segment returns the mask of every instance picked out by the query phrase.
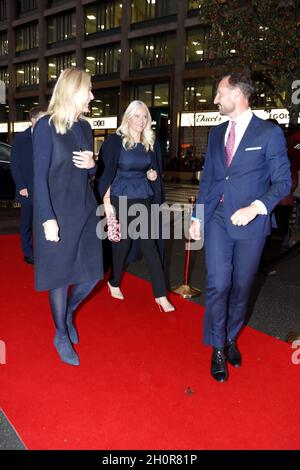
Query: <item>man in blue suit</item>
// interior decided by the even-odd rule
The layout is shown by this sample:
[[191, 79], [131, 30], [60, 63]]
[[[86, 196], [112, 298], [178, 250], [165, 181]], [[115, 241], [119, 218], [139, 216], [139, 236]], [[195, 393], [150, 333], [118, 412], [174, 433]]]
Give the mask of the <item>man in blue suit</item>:
[[11, 155], [11, 169], [16, 187], [16, 201], [21, 203], [21, 217], [20, 228], [21, 242], [25, 263], [34, 264], [32, 237], [33, 209], [33, 199], [32, 195], [33, 187], [33, 156], [32, 135], [33, 129], [38, 119], [43, 112], [40, 107], [33, 107], [28, 114], [32, 125], [26, 130], [15, 135], [12, 146]]
[[[252, 282], [257, 271], [264, 244], [271, 227], [270, 218], [271, 211], [281, 199], [289, 193], [291, 186], [291, 178], [285, 140], [282, 130], [271, 122], [260, 119], [253, 114], [249, 106], [249, 100], [254, 90], [251, 81], [245, 74], [233, 73], [223, 77], [218, 86], [214, 102], [218, 106], [220, 114], [228, 116], [230, 120], [211, 129], [209, 136], [207, 152], [196, 205], [190, 230], [190, 234], [193, 239], [199, 239], [204, 226], [205, 261], [207, 270], [206, 293], [206, 309], [204, 321], [204, 343], [212, 346], [211, 374], [214, 379], [220, 382], [227, 380], [228, 376], [227, 361], [237, 368], [241, 365], [241, 354], [237, 346], [236, 340], [245, 320], [248, 299]], [[197, 204], [204, 204], [204, 221], [197, 215]]]

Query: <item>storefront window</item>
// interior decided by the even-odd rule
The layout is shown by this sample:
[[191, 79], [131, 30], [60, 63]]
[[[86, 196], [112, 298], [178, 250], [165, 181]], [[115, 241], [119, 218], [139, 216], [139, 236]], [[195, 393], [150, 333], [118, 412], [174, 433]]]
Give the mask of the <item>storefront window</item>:
[[26, 63], [18, 64], [16, 67], [17, 89], [19, 87], [38, 85], [39, 81], [39, 68], [38, 61], [33, 61]]
[[[260, 80], [255, 82], [255, 94], [252, 99], [251, 106], [254, 108], [283, 108], [282, 102], [278, 96], [265, 84]], [[286, 97], [286, 91], [282, 90], [280, 93], [284, 100]]]
[[112, 89], [97, 90], [93, 90], [94, 99], [91, 103], [91, 117], [101, 117], [117, 115], [118, 113], [119, 101], [119, 97], [120, 93], [118, 88], [110, 88]]
[[98, 3], [93, 4], [86, 7], [85, 12], [85, 34], [87, 35], [111, 29], [120, 27], [121, 23], [122, 8], [122, 4], [120, 0], [116, 1], [105, 2], [100, 4]]
[[76, 37], [76, 17], [75, 12], [64, 14], [65, 15], [56, 16], [49, 18], [47, 23], [48, 39], [48, 44], [50, 44], [74, 38]]
[[17, 99], [16, 102], [16, 121], [25, 121], [29, 120], [29, 111], [32, 107], [40, 105], [39, 104], [38, 99], [37, 97], [33, 97], [31, 98]]
[[64, 55], [55, 56], [48, 58], [47, 63], [47, 79], [48, 83], [56, 80], [60, 74], [60, 72], [66, 68], [73, 66], [76, 66], [76, 62], [75, 55], [73, 54], [62, 54]]
[[213, 91], [213, 80], [204, 78], [203, 79], [191, 80], [185, 82], [184, 87], [184, 105], [183, 107], [184, 111], [193, 111], [214, 109], [213, 98], [214, 100]]
[[90, 73], [92, 76], [99, 75], [117, 73], [119, 72], [120, 56], [121, 51], [119, 42], [118, 44], [110, 45], [105, 46], [86, 50], [85, 61], [85, 65], [86, 71]]
[[146, 38], [131, 41], [130, 50], [130, 69], [140, 69], [171, 64], [174, 64], [175, 60], [176, 46], [175, 48], [176, 37], [174, 33], [166, 34], [144, 37]]
[[135, 23], [162, 17], [177, 14], [177, 0], [133, 0], [131, 3], [131, 23]]
[[25, 50], [29, 50], [38, 47], [38, 28], [36, 23], [28, 25], [16, 29], [16, 52], [20, 52]]
[[148, 107], [163, 107], [169, 105], [169, 83], [159, 83], [157, 84], [152, 84], [132, 86], [130, 90], [130, 94], [131, 100], [140, 100], [144, 102]]

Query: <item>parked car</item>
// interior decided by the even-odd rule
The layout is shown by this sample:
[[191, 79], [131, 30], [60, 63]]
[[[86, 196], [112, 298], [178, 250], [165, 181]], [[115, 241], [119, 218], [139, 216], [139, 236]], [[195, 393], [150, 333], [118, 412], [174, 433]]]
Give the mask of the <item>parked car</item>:
[[7, 144], [0, 142], [0, 200], [15, 200], [15, 184], [12, 177], [11, 173], [10, 166], [11, 146]]

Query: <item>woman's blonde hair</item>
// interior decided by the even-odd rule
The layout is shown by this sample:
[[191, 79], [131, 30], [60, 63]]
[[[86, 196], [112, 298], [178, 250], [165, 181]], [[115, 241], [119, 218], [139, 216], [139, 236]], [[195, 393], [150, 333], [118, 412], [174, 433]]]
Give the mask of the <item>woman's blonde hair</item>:
[[125, 149], [132, 149], [136, 144], [133, 137], [130, 133], [129, 129], [128, 122], [134, 115], [138, 107], [142, 107], [146, 110], [148, 119], [147, 124], [141, 135], [141, 142], [144, 146], [146, 151], [153, 150], [155, 139], [155, 135], [151, 127], [152, 121], [151, 115], [149, 110], [147, 106], [143, 101], [135, 100], [130, 103], [125, 112], [123, 116], [121, 124], [117, 129], [116, 133], [122, 137], [122, 144]]
[[57, 133], [65, 134], [69, 128], [73, 125], [76, 114], [80, 113], [86, 100], [86, 90], [89, 88], [91, 80], [90, 75], [82, 69], [71, 67], [62, 71], [56, 83], [48, 108], [47, 113], [51, 115], [49, 122], [52, 121], [56, 129]]

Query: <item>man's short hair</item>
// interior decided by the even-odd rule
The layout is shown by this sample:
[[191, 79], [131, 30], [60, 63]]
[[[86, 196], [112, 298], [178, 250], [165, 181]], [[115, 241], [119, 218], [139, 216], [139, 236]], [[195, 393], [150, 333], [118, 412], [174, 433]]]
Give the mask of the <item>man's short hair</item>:
[[38, 106], [35, 106], [29, 110], [29, 118], [30, 120], [35, 119], [37, 118], [39, 114], [45, 112], [45, 111], [42, 107]]
[[249, 75], [248, 75], [244, 73], [235, 72], [224, 75], [223, 78], [228, 77], [228, 84], [233, 88], [240, 88], [240, 89], [245, 97], [246, 97], [249, 101], [254, 93], [254, 86], [252, 81]]

